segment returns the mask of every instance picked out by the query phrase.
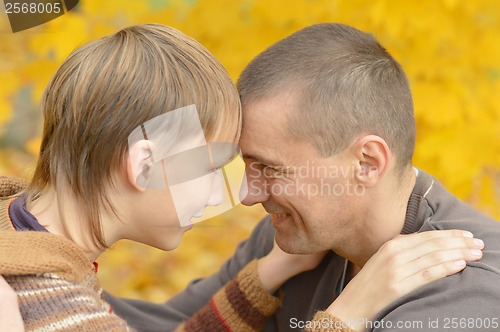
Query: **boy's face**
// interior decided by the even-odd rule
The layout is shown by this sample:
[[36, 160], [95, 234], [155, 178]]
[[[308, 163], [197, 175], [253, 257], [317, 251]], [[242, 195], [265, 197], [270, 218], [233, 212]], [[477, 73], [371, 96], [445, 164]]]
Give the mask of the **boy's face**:
[[[237, 153], [237, 146], [231, 143], [213, 141], [204, 146], [189, 149], [164, 161], [164, 171], [167, 188], [171, 195], [180, 226], [186, 226], [213, 217], [230, 209], [240, 201], [233, 195], [238, 194], [240, 185], [243, 179], [244, 171], [243, 161]], [[238, 172], [238, 162], [240, 167]]]
[[[128, 139], [131, 143], [128, 151], [135, 150], [133, 144], [140, 142], [147, 142], [146, 148], [140, 150], [146, 151], [136, 161], [131, 161], [132, 165], [139, 163], [133, 175], [138, 187], [144, 189], [144, 197], [149, 197], [139, 208], [146, 214], [143, 218], [146, 238], [140, 241], [166, 250], [175, 248], [181, 240], [181, 236], [194, 223], [213, 217], [230, 209], [240, 202], [239, 198], [240, 188], [244, 180], [244, 164], [236, 144], [230, 140], [235, 137], [234, 133], [222, 133], [207, 142], [204, 135], [195, 106], [190, 106], [169, 112], [147, 122], [133, 133], [134, 137]], [[151, 244], [148, 239], [155, 239], [159, 237], [163, 238]]]
[[[172, 250], [179, 245], [184, 232], [192, 228], [192, 224], [212, 217], [222, 213], [239, 203], [239, 188], [244, 179], [244, 161], [238, 156], [234, 158], [236, 145], [210, 141], [207, 145], [211, 151], [210, 155], [214, 156], [209, 163], [192, 151], [187, 151], [189, 158], [185, 156], [177, 156], [176, 161], [167, 159], [155, 166], [156, 170], [152, 173], [162, 173], [159, 175], [153, 174], [152, 178], [166, 183], [166, 187], [154, 189], [148, 189], [142, 193], [142, 202], [137, 205], [141, 212], [140, 216], [136, 220], [134, 227], [139, 232], [134, 235], [133, 240], [157, 247], [164, 250]], [[217, 146], [226, 152], [214, 153]], [[210, 169], [206, 170], [207, 165], [210, 165]], [[136, 238], [140, 233], [141, 239]]]

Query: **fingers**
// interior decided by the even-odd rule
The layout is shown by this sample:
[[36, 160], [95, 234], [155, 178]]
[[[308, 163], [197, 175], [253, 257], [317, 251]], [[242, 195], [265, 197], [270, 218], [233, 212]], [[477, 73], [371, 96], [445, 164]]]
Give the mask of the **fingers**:
[[474, 238], [471, 232], [460, 230], [434, 230], [432, 231], [404, 235], [400, 235], [391, 240], [386, 243], [383, 247], [389, 247], [389, 250], [400, 251], [405, 249], [414, 247], [420, 244], [433, 240], [451, 238], [456, 238], [460, 239], [467, 238]]
[[458, 230], [448, 230], [444, 231], [433, 231], [400, 236], [386, 243], [377, 253], [378, 257], [374, 262], [382, 260], [386, 262], [386, 267], [389, 272], [388, 278], [392, 280], [393, 290], [398, 294], [406, 293], [428, 283], [461, 271], [465, 266], [465, 262], [478, 260], [482, 257], [483, 241], [473, 238], [471, 233]]
[[[474, 261], [479, 260], [482, 256], [482, 252], [478, 247], [475, 249], [462, 249], [462, 248], [446, 250], [439, 250], [431, 251], [422, 256], [412, 260], [407, 260], [407, 264], [401, 264], [398, 269], [398, 273], [404, 278], [420, 272], [434, 267], [443, 265], [449, 268], [451, 263], [452, 264], [459, 262], [461, 266], [466, 261]], [[455, 269], [453, 273], [460, 271]], [[411, 251], [417, 251], [417, 247], [415, 249]]]
[[467, 238], [434, 238], [430, 240], [411, 248], [401, 251], [397, 256], [402, 265], [407, 262], [419, 261], [420, 265], [417, 264], [413, 265], [419, 269], [421, 269], [443, 263], [447, 261], [456, 260], [474, 261], [482, 257], [482, 253], [481, 251], [484, 247], [484, 243], [481, 239]]
[[471, 233], [458, 230], [448, 230], [444, 231], [432, 231], [407, 235], [401, 235], [387, 242], [382, 246], [377, 254], [387, 261], [391, 262], [395, 265], [403, 265], [424, 256], [432, 254], [429, 259], [431, 259], [435, 256], [440, 255], [438, 252], [450, 250], [469, 250], [469, 252], [464, 251], [460, 251], [463, 255], [458, 259], [464, 259], [468, 261], [476, 259], [480, 255], [478, 251], [484, 249], [484, 244], [482, 240], [473, 238]]
[[448, 276], [452, 275], [461, 271], [466, 267], [466, 262], [463, 260], [458, 260], [456, 261], [451, 261], [447, 262], [434, 266], [423, 269], [403, 280], [400, 284], [400, 290], [404, 295], [416, 289], [426, 285], [432, 282]]
[[[405, 278], [420, 271], [437, 265], [461, 260], [470, 261], [474, 261], [479, 259], [483, 256], [481, 251], [484, 247], [484, 243], [479, 239], [468, 237], [470, 233], [465, 233], [466, 238], [463, 231], [451, 230], [453, 231], [433, 231], [415, 234], [401, 236], [388, 242], [393, 242], [393, 244], [380, 249], [380, 255], [395, 272], [400, 280]], [[408, 243], [414, 244], [409, 247]], [[404, 245], [400, 244], [404, 241]]]

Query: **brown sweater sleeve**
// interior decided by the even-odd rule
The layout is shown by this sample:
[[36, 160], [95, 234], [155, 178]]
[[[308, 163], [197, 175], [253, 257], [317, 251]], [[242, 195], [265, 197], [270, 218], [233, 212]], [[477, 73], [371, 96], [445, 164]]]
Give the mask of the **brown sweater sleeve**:
[[337, 318], [329, 314], [324, 311], [318, 311], [314, 316], [312, 320], [310, 325], [305, 330], [305, 332], [357, 332], [354, 330], [349, 328], [348, 324]]
[[177, 328], [175, 332], [192, 331], [236, 331], [241, 332], [261, 330], [267, 318], [271, 316], [277, 309], [281, 303], [280, 299], [269, 294], [262, 285], [258, 276], [257, 269], [257, 260], [254, 260], [244, 267], [239, 273], [236, 278], [229, 282], [213, 296], [209, 303], [202, 308], [192, 317]]

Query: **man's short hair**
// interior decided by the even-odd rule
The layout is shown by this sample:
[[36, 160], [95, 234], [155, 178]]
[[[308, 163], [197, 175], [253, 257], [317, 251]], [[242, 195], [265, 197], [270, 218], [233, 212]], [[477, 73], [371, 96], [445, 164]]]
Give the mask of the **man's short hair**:
[[128, 137], [134, 128], [159, 115], [195, 103], [207, 139], [219, 132], [233, 134], [235, 142], [239, 137], [241, 122], [241, 108], [237, 91], [230, 77], [219, 61], [199, 43], [175, 29], [158, 24], [145, 24], [128, 27], [114, 34], [89, 43], [75, 50], [64, 62], [51, 79], [43, 94], [41, 107], [44, 117], [44, 124], [40, 154], [32, 182], [29, 189], [29, 200], [35, 199], [50, 186], [55, 188], [61, 205], [63, 199], [61, 188], [71, 189], [86, 213], [95, 244], [106, 247], [101, 229], [99, 210], [104, 207], [109, 208], [118, 215], [105, 192], [111, 182], [113, 172], [124, 168], [128, 149]]
[[242, 73], [237, 84], [244, 112], [247, 106], [254, 101], [272, 96], [285, 91], [291, 92], [295, 99], [295, 109], [289, 116], [286, 130], [296, 139], [310, 141], [321, 155], [325, 157], [340, 153], [362, 134], [373, 134], [382, 137], [395, 155], [398, 168], [402, 169], [410, 166], [415, 144], [415, 123], [412, 97], [407, 77], [399, 64], [377, 41], [372, 35], [343, 24], [318, 24], [303, 29], [276, 43], [252, 60]]

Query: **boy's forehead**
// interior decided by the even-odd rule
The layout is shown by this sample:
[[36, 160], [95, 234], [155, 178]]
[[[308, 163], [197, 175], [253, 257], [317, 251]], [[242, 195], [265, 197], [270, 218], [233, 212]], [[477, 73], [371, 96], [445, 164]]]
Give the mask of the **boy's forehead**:
[[227, 130], [220, 130], [208, 140], [202, 128], [199, 116], [195, 105], [190, 105], [178, 109], [167, 112], [145, 122], [135, 129], [129, 138], [129, 145], [139, 140], [145, 139], [149, 141], [153, 144], [152, 151], [153, 157], [157, 160], [166, 158], [187, 151], [201, 147], [206, 147], [207, 144], [214, 143], [218, 147], [217, 151], [221, 150], [221, 146], [225, 146], [228, 150], [232, 143], [234, 152], [235, 135], [235, 131]]
[[129, 146], [140, 140], [147, 140], [152, 143], [151, 150], [151, 158], [156, 161], [166, 159], [180, 163], [195, 163], [217, 165], [222, 165], [232, 158], [239, 150], [238, 146], [235, 144], [234, 139], [228, 131], [220, 131], [217, 136], [207, 142], [201, 124], [195, 105], [191, 105], [167, 112], [147, 121], [136, 128], [129, 138]]
[[182, 151], [167, 158], [167, 160], [179, 163], [209, 164], [213, 167], [219, 167], [225, 164], [229, 161], [234, 158], [235, 155], [239, 153], [239, 148], [236, 144], [228, 142], [209, 142], [205, 145]]

